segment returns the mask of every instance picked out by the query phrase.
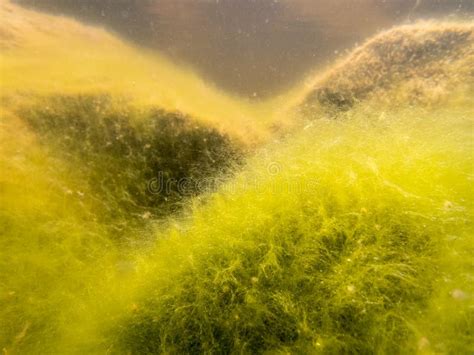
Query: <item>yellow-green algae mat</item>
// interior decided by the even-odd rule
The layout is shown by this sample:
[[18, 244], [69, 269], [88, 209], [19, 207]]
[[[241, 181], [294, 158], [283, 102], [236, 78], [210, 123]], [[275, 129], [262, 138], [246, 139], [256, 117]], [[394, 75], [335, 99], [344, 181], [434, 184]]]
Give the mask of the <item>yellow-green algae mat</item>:
[[38, 148], [19, 155], [22, 146], [34, 144], [28, 134], [3, 134], [12, 144], [2, 144], [1, 337], [5, 353], [338, 353], [470, 353], [473, 343], [472, 221], [473, 137], [472, 93], [463, 93], [435, 109], [410, 107], [385, 111], [364, 104], [335, 119], [316, 119], [297, 135], [269, 146], [248, 162], [244, 170], [201, 203], [197, 202], [189, 217], [174, 221], [156, 231], [156, 247], [117, 248], [100, 224], [87, 216], [81, 201], [60, 192], [62, 182], [74, 183], [75, 176], [69, 176], [61, 161], [47, 159], [47, 153]]
[[[370, 98], [357, 96], [346, 112], [326, 112], [313, 106], [301, 131], [265, 146], [225, 183], [217, 173], [220, 189], [186, 201], [188, 212], [159, 221], [137, 212], [128, 194], [130, 182], [143, 173], [132, 170], [152, 159], [139, 147], [131, 151], [144, 162], [136, 163], [116, 155], [102, 154], [101, 138], [103, 123], [113, 117], [140, 137], [153, 138], [147, 127], [153, 120], [149, 105], [203, 115], [213, 125], [227, 119], [224, 131], [231, 133], [243, 111], [250, 117], [254, 109], [207, 90], [208, 101], [199, 105], [200, 82], [191, 86], [185, 72], [182, 87], [171, 90], [175, 103], [167, 105], [166, 90], [149, 90], [150, 85], [137, 84], [137, 94], [153, 92], [144, 109], [116, 104], [127, 81], [94, 87], [98, 83], [90, 77], [91, 68], [111, 69], [107, 77], [116, 80], [123, 67], [112, 66], [105, 58], [102, 66], [87, 67], [73, 56], [84, 47], [94, 65], [104, 54], [91, 48], [102, 47], [104, 38], [90, 44], [97, 32], [89, 29], [75, 51], [68, 51], [64, 63], [79, 69], [66, 85], [60, 86], [64, 68], [50, 58], [51, 48], [66, 48], [59, 39], [47, 47], [52, 31], [35, 31], [36, 20], [42, 29], [53, 21], [22, 9], [2, 38], [7, 40], [2, 57], [4, 75], [0, 129], [0, 347], [4, 354], [293, 353], [427, 353], [470, 354], [474, 351], [473, 226], [473, 129], [472, 50], [465, 54], [462, 75], [436, 95], [428, 102], [407, 99], [415, 90], [403, 82]], [[44, 125], [70, 117], [87, 124], [88, 139], [71, 141], [70, 127]], [[265, 104], [259, 115], [285, 102], [283, 97]], [[21, 10], [3, 0], [1, 9], [13, 14]], [[32, 49], [15, 40], [15, 32], [30, 40]], [[112, 41], [114, 58], [120, 56], [123, 45]], [[147, 68], [166, 67], [161, 61], [147, 60]], [[134, 67], [128, 71], [144, 82], [148, 70], [135, 74]], [[61, 29], [74, 24], [64, 18], [56, 23]], [[114, 211], [120, 215], [120, 234], [115, 229]], [[57, 80], [52, 91], [46, 87], [52, 73]], [[91, 183], [100, 180], [99, 171], [104, 171], [103, 189]], [[27, 110], [17, 110], [19, 102], [28, 104]], [[97, 92], [108, 92], [113, 98], [98, 96]], [[184, 91], [187, 102], [178, 106]], [[229, 140], [219, 140], [225, 149]], [[457, 69], [448, 72], [451, 80]], [[143, 226], [135, 222], [145, 218]]]
[[361, 108], [353, 111], [340, 120], [319, 120], [295, 137], [269, 148], [271, 154], [255, 158], [244, 172], [213, 196], [208, 205], [196, 209], [188, 224], [159, 235], [157, 248], [139, 268], [145, 280], [128, 313], [117, 318], [109, 334], [118, 343], [113, 349], [138, 353], [435, 353], [469, 354], [472, 350], [473, 312], [472, 236], [473, 121], [471, 99], [431, 111], [414, 108], [385, 112]]

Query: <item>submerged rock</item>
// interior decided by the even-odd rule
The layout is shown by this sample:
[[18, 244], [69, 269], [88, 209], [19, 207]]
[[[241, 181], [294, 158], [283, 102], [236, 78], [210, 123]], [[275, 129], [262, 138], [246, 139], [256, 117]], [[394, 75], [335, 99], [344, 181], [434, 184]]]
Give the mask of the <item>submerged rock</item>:
[[[233, 188], [217, 192], [207, 205], [195, 210], [190, 223], [159, 234], [157, 250], [147, 261], [147, 272], [143, 276], [147, 281], [133, 302], [138, 308], [125, 314], [109, 333], [117, 353], [143, 354], [176, 353], [242, 354], [291, 353], [305, 354], [390, 353], [413, 353], [428, 347], [448, 353], [468, 353], [471, 324], [469, 304], [460, 302], [455, 313], [443, 307], [468, 293], [471, 266], [468, 258], [448, 252], [453, 249], [468, 256], [472, 230], [471, 205], [465, 198], [471, 189], [470, 174], [472, 163], [472, 137], [467, 132], [472, 122], [466, 111], [445, 109], [428, 111], [423, 109], [391, 112], [383, 119], [377, 119], [379, 112], [358, 112], [346, 120], [319, 120], [310, 128], [272, 149], [268, 156], [258, 156], [237, 179], [230, 182]], [[454, 279], [459, 290], [448, 293], [441, 279], [447, 276]], [[460, 208], [446, 210], [441, 207], [447, 199]], [[281, 166], [277, 175], [267, 168], [276, 162]], [[456, 243], [446, 241], [446, 235], [460, 235]]]
[[[40, 143], [50, 149], [53, 155], [66, 161], [73, 173], [85, 179], [89, 191], [101, 210], [101, 217], [111, 221], [115, 226], [135, 220], [139, 222], [155, 217], [162, 217], [180, 209], [183, 199], [201, 193], [202, 179], [222, 177], [229, 173], [242, 157], [242, 150], [237, 141], [213, 128], [197, 122], [190, 117], [178, 112], [170, 112], [157, 108], [137, 109], [126, 103], [106, 95], [58, 95], [39, 99], [35, 103], [17, 110], [19, 115], [37, 135]], [[78, 193], [82, 197], [86, 196], [84, 192]]]
[[400, 26], [377, 35], [356, 49], [337, 65], [318, 79], [300, 106], [303, 111], [309, 113], [318, 108], [328, 109], [347, 110], [358, 102], [376, 95], [384, 96], [388, 100], [395, 100], [394, 94], [387, 95], [388, 91], [401, 85], [400, 90], [405, 92], [405, 98], [422, 100], [428, 96], [436, 96], [448, 93], [449, 89], [460, 83], [472, 83], [474, 76], [474, 25], [469, 23], [451, 23], [423, 22], [417, 24]]

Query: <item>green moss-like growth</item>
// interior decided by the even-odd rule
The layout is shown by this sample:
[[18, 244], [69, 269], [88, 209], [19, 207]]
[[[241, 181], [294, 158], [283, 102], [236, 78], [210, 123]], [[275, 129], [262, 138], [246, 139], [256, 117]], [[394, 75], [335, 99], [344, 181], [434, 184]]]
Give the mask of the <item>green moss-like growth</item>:
[[[306, 112], [311, 112], [320, 107], [327, 109], [348, 110], [356, 103], [371, 97], [376, 96], [391, 102], [422, 102], [439, 101], [440, 97], [447, 94], [460, 83], [473, 83], [474, 49], [474, 27], [471, 23], [461, 24], [455, 23], [423, 22], [412, 25], [400, 26], [375, 36], [356, 49], [338, 65], [334, 67], [318, 80], [301, 105], [301, 109]], [[397, 98], [392, 89], [400, 90], [403, 97]]]
[[129, 224], [134, 219], [138, 220], [164, 216], [179, 209], [184, 197], [193, 196], [201, 192], [197, 183], [206, 178], [228, 173], [230, 168], [241, 159], [242, 151], [237, 142], [213, 128], [202, 125], [182, 114], [155, 109], [139, 110], [105, 95], [80, 95], [76, 96], [59, 96], [42, 99], [30, 107], [19, 110], [19, 116], [26, 121], [39, 136], [42, 144], [50, 147], [53, 154], [66, 161], [79, 176], [84, 176], [104, 217], [114, 222], [114, 228], [120, 228], [120, 223]]
[[[314, 87], [316, 101], [309, 102], [311, 117], [321, 117], [290, 137], [265, 147], [217, 191], [196, 203], [192, 214], [157, 224], [154, 217], [168, 216], [201, 191], [197, 184], [176, 185], [181, 178], [193, 182], [227, 173], [241, 157], [240, 145], [221, 133], [180, 114], [147, 107], [150, 102], [161, 107], [181, 107], [239, 137], [253, 131], [244, 123], [291, 105], [295, 94], [285, 95], [262, 106], [240, 105], [166, 63], [135, 54], [107, 35], [64, 19], [35, 14], [6, 3], [0, 10], [9, 18], [0, 44], [5, 75], [0, 112], [0, 348], [5, 354], [204, 353], [434, 353], [471, 354], [474, 347], [473, 216], [472, 192], [473, 158], [472, 24], [427, 24], [401, 27], [370, 40]], [[152, 183], [160, 172], [171, 189], [162, 191]], [[126, 92], [134, 101], [127, 102], [115, 99]], [[212, 119], [224, 113], [232, 118], [221, 122]], [[437, 105], [418, 105], [426, 97]], [[101, 89], [112, 96], [93, 94]]]
[[[147, 266], [149, 283], [138, 297], [133, 309], [111, 333], [118, 352], [145, 353], [379, 353], [411, 353], [441, 349], [448, 352], [468, 353], [472, 338], [468, 332], [461, 336], [441, 321], [448, 311], [453, 323], [473, 329], [466, 317], [472, 300], [472, 287], [469, 283], [469, 259], [458, 260], [449, 250], [457, 247], [449, 242], [453, 236], [466, 244], [472, 236], [472, 205], [469, 201], [472, 163], [472, 142], [468, 129], [472, 124], [468, 106], [435, 112], [399, 110], [381, 117], [374, 111], [353, 112], [343, 121], [320, 121], [300, 135], [279, 147], [268, 157], [257, 159], [250, 169], [213, 197], [209, 205], [196, 211], [188, 228], [173, 230], [159, 245]], [[454, 279], [447, 298], [443, 277]], [[444, 307], [450, 302], [455, 303], [456, 313]]]
[[34, 134], [28, 131], [22, 121], [1, 110], [0, 115], [2, 123], [0, 130], [0, 196], [1, 203], [0, 218], [0, 348], [6, 354], [45, 353], [59, 353], [55, 345], [61, 336], [61, 325], [72, 321], [70, 310], [83, 308], [85, 301], [101, 278], [96, 272], [115, 257], [114, 246], [104, 228], [95, 221], [86, 201], [75, 194], [66, 194], [65, 186], [73, 186], [84, 191], [81, 181], [71, 174], [64, 163], [52, 157], [38, 145]]
[[[81, 324], [90, 324], [91, 315], [97, 308], [106, 310], [127, 293], [122, 286], [120, 294], [109, 297], [108, 293], [135, 269], [128, 248], [142, 244], [157, 217], [166, 216], [180, 208], [186, 199], [202, 192], [192, 183], [180, 189], [177, 180], [199, 181], [207, 177], [224, 175], [241, 159], [242, 151], [238, 143], [214, 129], [197, 123], [185, 116], [156, 109], [137, 109], [124, 102], [102, 95], [78, 95], [80, 96], [22, 97], [3, 101], [0, 132], [0, 196], [2, 203], [0, 210], [0, 349], [7, 353], [61, 353], [74, 345], [71, 338], [80, 337]], [[163, 182], [176, 181], [162, 191], [156, 191], [157, 184], [149, 185], [161, 173]], [[95, 334], [88, 333], [90, 342]]]

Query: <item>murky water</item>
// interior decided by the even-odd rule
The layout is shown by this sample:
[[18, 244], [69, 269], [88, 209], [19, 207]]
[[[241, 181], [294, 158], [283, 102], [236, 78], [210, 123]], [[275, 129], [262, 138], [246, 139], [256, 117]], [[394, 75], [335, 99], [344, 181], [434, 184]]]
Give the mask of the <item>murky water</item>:
[[131, 0], [109, 1], [86, 0], [80, 1], [54, 0], [16, 0], [16, 2], [54, 13], [71, 15], [87, 22], [106, 26], [135, 43], [159, 50], [175, 60], [193, 66], [207, 78], [226, 90], [248, 97], [260, 97], [282, 92], [319, 66], [325, 66], [346, 50], [378, 31], [408, 20], [446, 16], [468, 16], [474, 13], [474, 2], [462, 0], [426, 1], [418, 0], [340, 0], [336, 1], [318, 0], [150, 0], [139, 1]]

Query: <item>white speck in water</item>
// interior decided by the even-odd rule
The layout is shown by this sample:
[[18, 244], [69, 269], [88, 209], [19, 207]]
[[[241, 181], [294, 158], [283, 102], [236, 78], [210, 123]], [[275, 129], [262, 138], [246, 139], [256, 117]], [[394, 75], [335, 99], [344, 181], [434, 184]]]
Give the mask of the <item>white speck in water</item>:
[[468, 297], [468, 295], [463, 291], [459, 289], [455, 289], [451, 292], [451, 296], [456, 300], [466, 300]]

